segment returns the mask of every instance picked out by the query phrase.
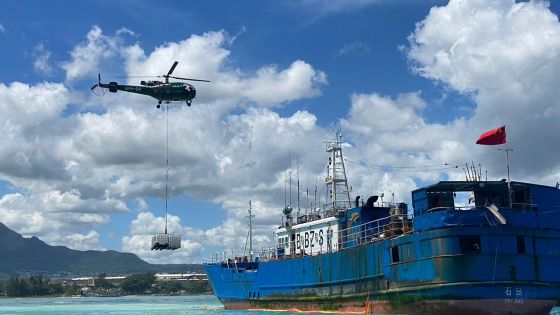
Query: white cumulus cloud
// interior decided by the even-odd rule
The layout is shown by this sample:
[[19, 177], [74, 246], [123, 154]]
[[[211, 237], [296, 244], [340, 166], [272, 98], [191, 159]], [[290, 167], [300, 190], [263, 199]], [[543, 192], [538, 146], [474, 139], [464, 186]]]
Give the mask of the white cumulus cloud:
[[366, 44], [360, 41], [356, 41], [349, 44], [347, 44], [340, 48], [337, 54], [339, 56], [341, 56], [354, 53], [363, 54], [368, 53], [371, 51], [370, 47]]
[[35, 57], [33, 64], [35, 71], [41, 74], [46, 75], [51, 75], [54, 69], [50, 64], [49, 61], [51, 54], [51, 52], [44, 47], [44, 44], [40, 43], [34, 48], [33, 56]]
[[[101, 28], [94, 26], [87, 36], [87, 41], [79, 44], [72, 50], [69, 61], [63, 64], [66, 74], [66, 83], [42, 83], [31, 85], [15, 82], [8, 85], [0, 84], [0, 128], [6, 136], [6, 141], [0, 149], [0, 178], [19, 192], [5, 194], [0, 201], [0, 217], [9, 227], [27, 236], [36, 235], [53, 244], [66, 244], [74, 248], [101, 248], [97, 228], [110, 223], [112, 213], [131, 211], [126, 204], [141, 214], [123, 241], [123, 250], [132, 251], [149, 260], [166, 262], [166, 258], [149, 251], [149, 238], [142, 237], [158, 230], [143, 219], [149, 208], [145, 198], [151, 197], [162, 198], [164, 190], [166, 112], [153, 110], [153, 100], [123, 93], [110, 94], [103, 98], [84, 98], [72, 90], [70, 82], [96, 71], [102, 61], [123, 60], [128, 73], [166, 72], [172, 60], [180, 60], [175, 75], [208, 78], [217, 81], [207, 89], [199, 88], [200, 98], [212, 102], [213, 110], [208, 105], [170, 106], [169, 191], [171, 197], [184, 194], [222, 206], [241, 229], [245, 227], [238, 209], [245, 209], [248, 198], [255, 198], [255, 204], [267, 205], [257, 210], [260, 222], [268, 224], [277, 218], [270, 211], [279, 203], [290, 150], [304, 152], [299, 155], [303, 167], [319, 168], [310, 147], [321, 148], [322, 131], [316, 124], [316, 117], [309, 112], [299, 111], [286, 118], [266, 108], [318, 95], [322, 86], [326, 84], [326, 74], [297, 59], [285, 68], [265, 64], [252, 74], [230, 66], [227, 34], [222, 31], [193, 35], [182, 41], [167, 43], [146, 53], [136, 44], [127, 47], [120, 37], [131, 32], [123, 30], [112, 36], [103, 35]], [[204, 243], [184, 237], [184, 250], [167, 258], [178, 262], [182, 259], [198, 258]], [[82, 112], [66, 112], [68, 104], [78, 104]], [[100, 105], [105, 110], [90, 112], [86, 109]], [[303, 138], [310, 139], [311, 145], [295, 141]], [[190, 227], [180, 227], [188, 231], [195, 231]]]
[[71, 60], [67, 62], [62, 63], [61, 67], [66, 71], [66, 81], [70, 82], [98, 72], [101, 61], [118, 55], [123, 47], [123, 35], [134, 33], [126, 29], [121, 29], [116, 32], [115, 36], [111, 36], [103, 35], [101, 27], [95, 26], [87, 33], [86, 41], [74, 47], [71, 53]]
[[156, 217], [150, 212], [140, 212], [130, 225], [130, 234], [122, 238], [122, 249], [127, 252], [131, 252], [136, 254], [141, 258], [152, 263], [175, 263], [175, 264], [200, 262], [202, 258], [200, 252], [202, 248], [201, 244], [190, 239], [186, 238], [186, 228], [182, 225], [179, 217], [171, 215], [167, 216], [168, 228], [168, 233], [182, 236], [181, 248], [176, 250], [162, 250], [164, 251], [151, 250], [151, 239], [154, 233], [163, 233], [165, 228], [165, 217]]
[[[515, 178], [554, 182], [560, 173], [560, 167], [555, 159], [560, 153], [560, 146], [551, 143], [558, 132], [558, 122], [560, 118], [560, 92], [556, 87], [560, 71], [560, 24], [556, 15], [549, 10], [547, 1], [516, 2], [512, 0], [486, 1], [482, 0], [466, 1], [456, 0], [443, 7], [432, 8], [429, 15], [417, 25], [416, 30], [409, 36], [410, 48], [407, 55], [413, 63], [413, 69], [424, 77], [441, 82], [460, 93], [470, 93], [476, 103], [475, 115], [468, 120], [463, 139], [474, 139], [484, 131], [507, 124], [508, 143], [516, 150], [512, 155], [512, 168]], [[495, 169], [499, 168], [503, 157], [489, 147], [476, 147], [474, 152], [480, 160], [487, 162]]]
[[[43, 236], [53, 244], [71, 243], [76, 248], [101, 248], [97, 228], [108, 223], [113, 213], [128, 211], [127, 203], [137, 212], [121, 242], [123, 250], [133, 252], [151, 262], [175, 262], [196, 261], [206, 252], [242, 247], [247, 231], [246, 220], [247, 202], [252, 199], [256, 216], [255, 238], [257, 247], [271, 241], [273, 228], [279, 223], [287, 177], [299, 175], [303, 187], [313, 189], [318, 177], [318, 196], [326, 196], [321, 180], [325, 171], [324, 140], [333, 138], [328, 128], [320, 126], [314, 113], [303, 109], [284, 116], [274, 111], [277, 106], [317, 96], [328, 82], [326, 74], [307, 61], [294, 60], [281, 67], [277, 65], [260, 65], [254, 73], [233, 65], [229, 34], [223, 31], [209, 32], [151, 48], [126, 44], [122, 37], [131, 33], [123, 29], [113, 36], [103, 35], [100, 27], [93, 27], [84, 42], [72, 49], [69, 61], [63, 64], [67, 84], [96, 72], [102, 61], [123, 61], [127, 75], [165, 74], [174, 60], [180, 61], [173, 75], [213, 80], [210, 84], [196, 83], [198, 94], [192, 107], [172, 106], [169, 113], [169, 192], [171, 197], [185, 194], [225, 209], [225, 220], [216, 226], [205, 229], [189, 226], [176, 216], [169, 216], [169, 230], [183, 236], [182, 250], [173, 252], [153, 252], [149, 250], [152, 233], [163, 231], [163, 219], [150, 212], [146, 199], [163, 197], [165, 174], [165, 112], [153, 110], [155, 99], [123, 93], [108, 94], [103, 98], [76, 98], [71, 89], [62, 83], [43, 83], [31, 85], [20, 83], [0, 84], [0, 128], [5, 140], [0, 147], [0, 178], [18, 191], [0, 197], [0, 216], [7, 225], [25, 235]], [[433, 8], [410, 35], [407, 55], [415, 73], [439, 83], [443, 88], [472, 97], [475, 106], [472, 115], [438, 123], [426, 119], [426, 111], [433, 110], [420, 91], [404, 91], [396, 95], [385, 95], [376, 91], [351, 95], [348, 113], [342, 118], [348, 174], [353, 193], [365, 196], [382, 193], [406, 201], [419, 181], [434, 181], [444, 178], [461, 179], [461, 170], [445, 169], [427, 172], [422, 167], [469, 159], [480, 161], [493, 179], [503, 178], [503, 156], [495, 148], [476, 146], [474, 142], [480, 133], [504, 124], [508, 125], [508, 142], [515, 150], [511, 156], [513, 178], [554, 185], [560, 175], [560, 168], [555, 158], [560, 155], [560, 147], [554, 141], [560, 116], [559, 91], [554, 85], [558, 80], [560, 41], [558, 20], [544, 2], [484, 1], [452, 1], [445, 6]], [[64, 113], [70, 103], [102, 107], [101, 111]], [[384, 166], [414, 167], [408, 172], [389, 170]], [[191, 215], [204, 216], [204, 212], [193, 208]]]
[[315, 69], [309, 64], [300, 60], [293, 61], [287, 69], [279, 69], [274, 65], [266, 65], [257, 70], [255, 74], [245, 73], [239, 69], [231, 67], [228, 57], [231, 53], [227, 48], [230, 41], [229, 35], [223, 31], [209, 32], [202, 35], [194, 35], [182, 41], [167, 43], [157, 48], [147, 56], [143, 49], [136, 45], [127, 47], [125, 51], [127, 58], [127, 70], [130, 75], [146, 74], [153, 75], [159, 75], [166, 74], [174, 61], [180, 61], [173, 74], [173, 76], [211, 80], [211, 83], [194, 83], [198, 88], [198, 94], [195, 102], [205, 103], [210, 102], [226, 102], [230, 104], [236, 104], [240, 102], [249, 102], [264, 106], [275, 106], [288, 102], [316, 96], [321, 93], [320, 88], [327, 83], [326, 73]]

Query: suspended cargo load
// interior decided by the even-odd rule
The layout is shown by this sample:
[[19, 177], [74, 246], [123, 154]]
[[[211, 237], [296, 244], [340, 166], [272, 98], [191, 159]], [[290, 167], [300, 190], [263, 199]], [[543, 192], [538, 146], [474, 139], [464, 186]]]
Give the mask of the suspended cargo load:
[[180, 235], [176, 235], [164, 233], [156, 233], [152, 238], [152, 245], [151, 250], [175, 250], [181, 248], [181, 239]]
[[[168, 234], [167, 225], [168, 203], [168, 183], [169, 161], [169, 121], [168, 117], [169, 109], [167, 105], [166, 110], [166, 135], [167, 139], [166, 144], [166, 157], [165, 180], [165, 233], [159, 233], [152, 235], [152, 243], [151, 250], [175, 250], [181, 248], [181, 239], [180, 235]], [[172, 71], [175, 66], [174, 64], [171, 71]]]

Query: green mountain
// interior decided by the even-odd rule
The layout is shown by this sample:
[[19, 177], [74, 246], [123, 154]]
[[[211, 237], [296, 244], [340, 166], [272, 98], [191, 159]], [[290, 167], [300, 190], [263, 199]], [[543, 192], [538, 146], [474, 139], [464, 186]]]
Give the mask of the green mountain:
[[24, 238], [0, 222], [0, 274], [35, 273], [88, 275], [102, 273], [107, 273], [108, 275], [137, 273], [149, 271], [158, 272], [203, 272], [202, 265], [163, 265], [146, 263], [133, 253], [123, 253], [111, 250], [107, 251], [96, 251], [92, 250], [82, 251], [70, 249], [64, 246], [52, 246], [48, 245], [36, 237]]

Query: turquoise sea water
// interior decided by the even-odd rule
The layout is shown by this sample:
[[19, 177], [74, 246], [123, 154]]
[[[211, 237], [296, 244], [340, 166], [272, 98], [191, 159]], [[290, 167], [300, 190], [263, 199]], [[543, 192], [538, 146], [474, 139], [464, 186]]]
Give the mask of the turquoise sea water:
[[89, 315], [106, 314], [120, 314], [124, 315], [141, 314], [156, 314], [160, 315], [173, 314], [207, 314], [219, 311], [224, 312], [223, 307], [215, 297], [211, 296], [127, 296], [123, 297], [67, 297], [45, 298], [24, 298], [0, 299], [0, 314], [54, 314], [58, 315], [69, 314], [85, 314]]
[[26, 314], [59, 315], [73, 314], [96, 315], [106, 314], [119, 315], [134, 315], [138, 314], [161, 315], [191, 314], [196, 315], [208, 314], [223, 315], [234, 315], [249, 314], [253, 315], [278, 314], [270, 312], [242, 311], [236, 311], [224, 310], [222, 304], [213, 296], [206, 295], [202, 296], [137, 296], [115, 297], [86, 297], [28, 298], [0, 298], [0, 314]]
[[[224, 309], [218, 300], [212, 296], [128, 296], [126, 297], [109, 297], [47, 298], [26, 298], [0, 299], [0, 314], [54, 314], [58, 315], [71, 314], [85, 314], [89, 315], [100, 314], [117, 314], [121, 315], [144, 314], [156, 314], [160, 315], [175, 314], [199, 314], [232, 315], [251, 314], [251, 315], [278, 314], [279, 313], [267, 312], [229, 311]], [[556, 308], [550, 313], [554, 315], [560, 315], [560, 308]]]

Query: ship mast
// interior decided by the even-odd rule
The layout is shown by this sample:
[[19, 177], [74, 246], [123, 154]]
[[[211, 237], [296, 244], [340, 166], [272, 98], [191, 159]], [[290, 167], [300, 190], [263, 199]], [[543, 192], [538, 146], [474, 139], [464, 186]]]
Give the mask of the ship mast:
[[341, 141], [341, 127], [339, 123], [337, 123], [332, 126], [333, 133], [335, 134], [335, 141], [329, 141], [326, 145], [326, 152], [330, 153], [327, 169], [327, 176], [325, 180], [330, 197], [333, 209], [341, 208], [345, 207], [350, 208], [351, 206], [349, 191], [345, 169], [344, 158], [343, 160]]
[[256, 216], [252, 214], [251, 200], [249, 200], [248, 218], [249, 220], [249, 254], [250, 260], [248, 261], [253, 261], [253, 257], [252, 240], [252, 219]]

